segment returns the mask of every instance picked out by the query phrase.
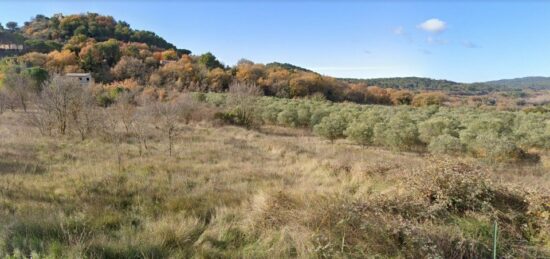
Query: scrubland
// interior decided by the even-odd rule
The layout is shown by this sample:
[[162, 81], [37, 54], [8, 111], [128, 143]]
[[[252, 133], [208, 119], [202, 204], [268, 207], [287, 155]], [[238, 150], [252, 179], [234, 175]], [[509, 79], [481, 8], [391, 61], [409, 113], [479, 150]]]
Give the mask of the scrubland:
[[[327, 139], [316, 136], [309, 126], [283, 127], [284, 117], [279, 115], [281, 123], [252, 124], [249, 129], [228, 124], [244, 114], [233, 111], [221, 115], [212, 104], [202, 108], [200, 115], [192, 114], [172, 125], [163, 124], [158, 115], [146, 115], [147, 130], [126, 131], [123, 118], [108, 125], [108, 130], [118, 134], [41, 134], [34, 109], [7, 111], [0, 115], [0, 256], [11, 258], [287, 258], [489, 258], [492, 254], [494, 221], [499, 223], [497, 255], [504, 258], [545, 258], [550, 256], [550, 177], [546, 153], [538, 149], [539, 161], [530, 163], [500, 163], [468, 155], [436, 154], [413, 148], [394, 148], [380, 144], [359, 145], [355, 140], [338, 137]], [[244, 108], [248, 99], [237, 102]], [[165, 134], [170, 126], [175, 132]]]

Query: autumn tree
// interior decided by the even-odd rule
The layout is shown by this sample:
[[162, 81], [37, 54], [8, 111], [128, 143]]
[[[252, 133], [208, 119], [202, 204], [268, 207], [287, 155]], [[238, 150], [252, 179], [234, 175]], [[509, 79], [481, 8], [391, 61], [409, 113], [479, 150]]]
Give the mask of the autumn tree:
[[414, 96], [412, 92], [407, 90], [400, 90], [392, 89], [389, 93], [391, 101], [393, 105], [409, 105], [412, 103], [413, 97]]
[[171, 49], [161, 52], [161, 60], [178, 60], [178, 55], [176, 51], [172, 49]]
[[48, 59], [48, 55], [46, 54], [35, 52], [30, 52], [18, 57], [18, 61], [28, 67], [43, 67], [45, 66]]
[[228, 88], [231, 81], [231, 75], [221, 68], [215, 68], [211, 70], [209, 70], [207, 76], [208, 86], [208, 90], [212, 91], [219, 92], [226, 90]]
[[366, 103], [373, 104], [381, 104], [388, 105], [392, 103], [391, 100], [390, 96], [386, 89], [376, 86], [371, 86], [367, 88], [366, 101]]
[[265, 74], [265, 66], [262, 64], [253, 64], [252, 62], [242, 61], [237, 65], [236, 70], [236, 74], [235, 76], [238, 81], [245, 84], [252, 84], [256, 85], [258, 84], [258, 80], [264, 76]]
[[120, 60], [111, 70], [113, 75], [116, 79], [121, 80], [132, 78], [136, 79], [143, 80], [146, 73], [146, 68], [144, 63], [139, 59], [133, 57], [123, 56]]
[[412, 101], [412, 105], [417, 107], [424, 106], [437, 105], [441, 105], [448, 99], [447, 95], [441, 92], [423, 92], [425, 93], [420, 93], [414, 96], [413, 100]]
[[46, 64], [46, 68], [54, 73], [61, 74], [65, 72], [73, 72], [78, 69], [77, 65], [78, 63], [77, 58], [75, 54], [69, 50], [64, 50], [60, 52], [58, 51], [54, 51], [48, 54]]
[[291, 75], [290, 71], [286, 69], [278, 67], [271, 67], [266, 70], [266, 76], [258, 79], [258, 84], [262, 89], [265, 95], [272, 96], [276, 96], [280, 97], [289, 98], [290, 96], [289, 82]]
[[346, 100], [358, 103], [364, 103], [368, 94], [367, 87], [369, 87], [365, 84], [350, 84], [346, 90], [345, 94], [345, 98]]
[[303, 97], [314, 93], [315, 87], [319, 85], [321, 78], [318, 74], [302, 72], [293, 77], [289, 82], [290, 92], [290, 97]]

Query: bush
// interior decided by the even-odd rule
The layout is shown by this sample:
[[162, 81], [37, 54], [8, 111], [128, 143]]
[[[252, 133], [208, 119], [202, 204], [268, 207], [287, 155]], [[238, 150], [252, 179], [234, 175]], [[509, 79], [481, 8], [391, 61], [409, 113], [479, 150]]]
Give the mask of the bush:
[[328, 116], [323, 118], [320, 123], [315, 126], [314, 129], [315, 134], [330, 140], [331, 142], [336, 139], [344, 137], [344, 132], [347, 127], [347, 123], [343, 116], [337, 113], [332, 113]]
[[454, 137], [458, 137], [459, 126], [459, 122], [453, 119], [448, 118], [444, 117], [435, 117], [426, 121], [419, 123], [418, 127], [419, 135], [419, 139], [428, 145], [435, 138], [444, 134], [449, 135]]
[[395, 150], [411, 150], [419, 146], [421, 143], [418, 138], [418, 130], [415, 123], [408, 114], [402, 112], [395, 115], [386, 123], [380, 123], [375, 126], [374, 131], [375, 141], [379, 144], [381, 144]]
[[312, 116], [310, 109], [306, 106], [300, 106], [297, 110], [297, 125], [301, 127], [306, 127], [310, 125], [311, 116]]
[[538, 160], [537, 158], [528, 156], [521, 148], [517, 147], [515, 143], [511, 140], [507, 138], [503, 137], [499, 137], [495, 134], [486, 133], [478, 135], [474, 141], [469, 146], [469, 151], [476, 157], [485, 159], [492, 162], [519, 162], [528, 159], [533, 159]]
[[286, 107], [283, 111], [278, 114], [277, 119], [278, 124], [294, 127], [298, 126], [298, 114], [296, 110], [292, 107]]
[[347, 138], [356, 143], [364, 146], [367, 145], [372, 144], [373, 140], [374, 130], [373, 126], [363, 122], [355, 122], [351, 124], [350, 124], [344, 133], [347, 137]]
[[417, 107], [435, 105], [441, 105], [446, 101], [448, 97], [443, 93], [439, 92], [427, 92], [425, 93], [421, 93], [414, 96], [411, 104]]
[[310, 125], [313, 126], [314, 126], [320, 123], [322, 119], [330, 114], [330, 112], [329, 111], [322, 108], [319, 108], [312, 112], [312, 114], [310, 120]]
[[249, 129], [258, 127], [258, 121], [253, 118], [255, 117], [250, 116], [238, 110], [238, 108], [227, 112], [216, 112], [214, 115], [214, 119], [215, 119], [227, 124], [245, 127], [245, 128]]
[[433, 138], [429, 144], [428, 149], [431, 153], [440, 154], [460, 154], [464, 152], [464, 148], [459, 138], [447, 134], [443, 134]]

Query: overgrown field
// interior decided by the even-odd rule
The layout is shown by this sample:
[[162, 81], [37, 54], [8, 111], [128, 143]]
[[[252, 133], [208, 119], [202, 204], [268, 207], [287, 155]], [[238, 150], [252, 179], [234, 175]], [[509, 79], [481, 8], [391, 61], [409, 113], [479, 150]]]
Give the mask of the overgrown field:
[[[170, 115], [170, 109], [140, 119], [141, 127], [132, 127], [126, 115], [112, 120], [104, 129], [118, 134], [78, 134], [79, 127], [68, 126], [66, 134], [44, 132], [44, 127], [36, 121], [37, 110], [6, 112], [0, 115], [0, 257], [101, 258], [283, 258], [291, 257], [382, 258], [487, 258], [492, 255], [493, 223], [499, 223], [498, 256], [506, 258], [545, 258], [550, 256], [550, 181], [544, 148], [530, 143], [531, 138], [510, 138], [524, 132], [538, 132], [534, 126], [518, 127], [511, 122], [522, 120], [538, 125], [535, 117], [514, 116], [512, 121], [506, 120], [510, 114], [429, 108], [411, 111], [373, 106], [338, 105], [322, 102], [261, 99], [260, 104], [243, 99], [232, 106], [224, 101], [215, 106], [221, 95], [194, 96], [213, 107], [202, 108], [201, 115], [189, 114], [174, 126], [159, 121], [158, 114]], [[482, 139], [474, 136], [470, 145], [468, 132], [495, 134], [494, 138], [539, 156], [541, 161], [510, 164], [511, 159], [492, 159], [488, 164], [478, 149]], [[437, 133], [419, 133], [413, 142], [394, 139], [414, 125], [419, 130], [427, 122], [442, 126], [445, 136], [460, 144], [459, 156], [450, 157], [434, 151], [431, 138], [440, 139]], [[365, 130], [366, 142], [357, 142], [354, 134], [335, 131], [335, 138], [328, 134], [332, 119], [344, 118], [346, 127], [335, 123], [337, 129], [348, 132], [349, 123], [359, 123], [381, 117], [386, 130]], [[219, 123], [220, 121], [242, 124], [249, 111], [261, 111], [262, 124], [255, 115], [249, 129]], [[459, 124], [456, 129], [452, 118], [470, 118], [479, 117], [484, 123]], [[112, 107], [107, 112], [125, 114], [135, 110]], [[319, 105], [327, 116], [316, 117], [317, 112], [309, 104]], [[330, 110], [350, 114], [343, 116], [330, 115]], [[312, 133], [311, 128], [320, 136], [330, 136], [328, 141]], [[100, 118], [106, 122], [113, 119], [105, 115]], [[210, 114], [219, 120], [205, 119]], [[173, 126], [175, 132], [165, 131]], [[431, 142], [422, 142], [426, 136]]]
[[[227, 108], [223, 118], [230, 123], [251, 126], [257, 124], [312, 129], [316, 135], [331, 140], [346, 138], [359, 145], [384, 147], [396, 151], [411, 151], [474, 157], [492, 163], [539, 163], [542, 156], [550, 149], [550, 113], [543, 109], [535, 109], [519, 111], [500, 111], [493, 108], [480, 108], [432, 106], [417, 108], [405, 105], [397, 107], [374, 105], [359, 105], [351, 103], [334, 103], [321, 100], [287, 99], [266, 97], [260, 98], [247, 106], [245, 101], [233, 106], [227, 103], [228, 95], [211, 93], [207, 94], [197, 93], [194, 98], [204, 102]], [[248, 110], [250, 114], [242, 114], [242, 110]]]

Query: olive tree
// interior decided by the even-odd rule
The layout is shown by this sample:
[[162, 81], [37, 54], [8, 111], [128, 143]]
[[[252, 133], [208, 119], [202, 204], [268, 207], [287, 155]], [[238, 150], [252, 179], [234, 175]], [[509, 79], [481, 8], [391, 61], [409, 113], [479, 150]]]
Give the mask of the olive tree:
[[314, 133], [329, 140], [332, 142], [336, 139], [344, 137], [344, 132], [347, 128], [348, 124], [344, 116], [335, 112], [324, 118], [314, 127]]
[[349, 139], [354, 142], [363, 146], [365, 146], [373, 143], [374, 128], [373, 126], [361, 121], [356, 121], [352, 123], [351, 123], [345, 131], [344, 133], [347, 137]]
[[429, 119], [418, 124], [419, 138], [422, 141], [427, 144], [431, 143], [432, 139], [444, 134], [449, 135], [454, 137], [458, 137], [459, 127], [460, 126], [459, 122], [453, 119], [445, 117], [437, 116], [438, 117], [433, 117]]
[[438, 136], [431, 139], [429, 144], [428, 149], [431, 153], [438, 154], [448, 154], [453, 155], [460, 154], [464, 152], [464, 147], [459, 138], [452, 136], [448, 134], [443, 134]]

